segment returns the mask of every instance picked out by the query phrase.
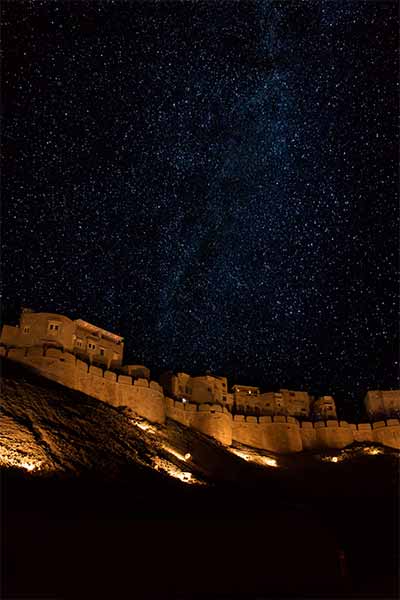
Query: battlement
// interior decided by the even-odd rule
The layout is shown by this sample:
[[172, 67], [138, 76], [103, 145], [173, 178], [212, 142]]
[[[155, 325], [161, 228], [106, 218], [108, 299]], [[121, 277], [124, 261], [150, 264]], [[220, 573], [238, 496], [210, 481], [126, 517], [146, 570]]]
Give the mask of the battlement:
[[93, 365], [78, 358], [74, 354], [55, 348], [45, 348], [41, 346], [26, 348], [11, 348], [2, 352], [3, 355], [13, 360], [27, 364], [46, 377], [68, 387], [84, 393], [114, 406], [127, 406], [143, 417], [151, 421], [161, 423], [165, 422], [166, 415], [163, 390], [158, 383], [141, 378], [134, 379], [130, 376], [121, 374], [108, 369]]
[[179, 400], [164, 396], [163, 389], [158, 382], [149, 380], [143, 377], [137, 377], [83, 360], [74, 354], [55, 347], [45, 347], [41, 345], [28, 347], [10, 347], [0, 346], [0, 356], [6, 356], [12, 360], [28, 365], [47, 378], [115, 406], [126, 406], [151, 422], [164, 423], [167, 417], [205, 434], [226, 445], [231, 445], [232, 441], [256, 448], [281, 453], [299, 452], [303, 450], [328, 448], [337, 449], [343, 448], [355, 442], [377, 442], [387, 446], [400, 449], [400, 420], [394, 417], [369, 423], [350, 424], [345, 421], [330, 419], [315, 421], [298, 421], [294, 416], [278, 415], [264, 416], [231, 414], [226, 405], [219, 403], [199, 403], [191, 402], [183, 398]]
[[231, 445], [232, 441], [232, 416], [229, 412], [226, 407], [218, 404], [198, 404], [174, 400], [170, 398], [165, 398], [166, 408], [166, 415], [170, 418], [216, 439], [226, 445]]

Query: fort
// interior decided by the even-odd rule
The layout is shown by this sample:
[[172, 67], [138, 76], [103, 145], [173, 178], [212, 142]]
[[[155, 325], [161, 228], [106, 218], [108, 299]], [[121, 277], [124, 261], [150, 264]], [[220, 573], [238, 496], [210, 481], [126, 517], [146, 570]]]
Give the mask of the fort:
[[168, 418], [201, 432], [228, 446], [236, 442], [255, 448], [280, 453], [291, 453], [317, 449], [341, 449], [355, 442], [374, 442], [400, 450], [400, 390], [368, 391], [365, 400], [365, 406], [370, 422], [354, 424], [337, 419], [335, 402], [331, 396], [311, 397], [307, 392], [282, 389], [277, 392], [261, 393], [259, 387], [235, 385], [229, 393], [227, 378], [219, 376], [208, 375], [193, 377], [185, 373], [166, 373], [160, 379], [160, 383], [151, 380], [149, 371], [144, 365], [123, 365], [123, 338], [79, 319], [74, 321], [64, 316], [51, 313], [38, 313], [25, 309], [17, 326], [4, 325], [0, 336], [0, 355], [29, 366], [49, 379], [115, 406], [125, 406], [151, 422], [163, 424]]

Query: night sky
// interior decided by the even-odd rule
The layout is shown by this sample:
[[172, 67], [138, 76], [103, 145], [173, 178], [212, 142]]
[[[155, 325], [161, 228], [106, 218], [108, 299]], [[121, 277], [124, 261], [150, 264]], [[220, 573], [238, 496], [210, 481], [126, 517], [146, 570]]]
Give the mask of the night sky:
[[267, 391], [281, 386], [332, 394], [353, 409], [368, 389], [399, 387], [398, 342], [398, 170], [397, 165], [398, 3], [383, 1], [338, 1], [87, 2], [2, 0], [2, 93], [3, 107], [2, 146], [2, 264], [4, 320], [17, 317], [21, 305], [91, 321], [126, 337], [126, 358], [159, 372], [168, 369], [227, 374], [232, 382], [259, 384]]

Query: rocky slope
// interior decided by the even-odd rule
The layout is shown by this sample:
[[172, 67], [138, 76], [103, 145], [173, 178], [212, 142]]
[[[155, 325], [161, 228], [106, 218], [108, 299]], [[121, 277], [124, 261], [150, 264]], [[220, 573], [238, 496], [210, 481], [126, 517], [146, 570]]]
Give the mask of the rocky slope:
[[122, 409], [117, 409], [49, 381], [10, 361], [2, 362], [2, 408], [0, 430], [0, 463], [3, 475], [5, 597], [152, 597], [191, 598], [195, 592], [251, 597], [308, 597], [312, 595], [395, 597], [397, 590], [397, 517], [398, 453], [375, 446], [358, 445], [340, 452], [305, 454], [283, 457], [239, 447], [229, 449], [170, 420], [165, 426], [155, 426]]

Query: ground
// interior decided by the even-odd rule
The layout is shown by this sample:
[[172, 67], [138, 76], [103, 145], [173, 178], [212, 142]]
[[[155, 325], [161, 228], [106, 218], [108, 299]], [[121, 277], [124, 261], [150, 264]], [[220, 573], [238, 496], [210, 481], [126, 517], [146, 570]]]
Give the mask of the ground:
[[2, 383], [2, 422], [0, 430], [0, 460], [2, 465], [3, 545], [3, 594], [5, 598], [190, 598], [194, 597], [243, 598], [398, 597], [398, 518], [398, 453], [375, 445], [356, 445], [344, 451], [308, 453], [283, 457], [238, 446], [231, 450], [170, 420], [165, 426], [154, 426], [123, 409], [117, 409], [49, 381], [16, 364], [4, 360]]

